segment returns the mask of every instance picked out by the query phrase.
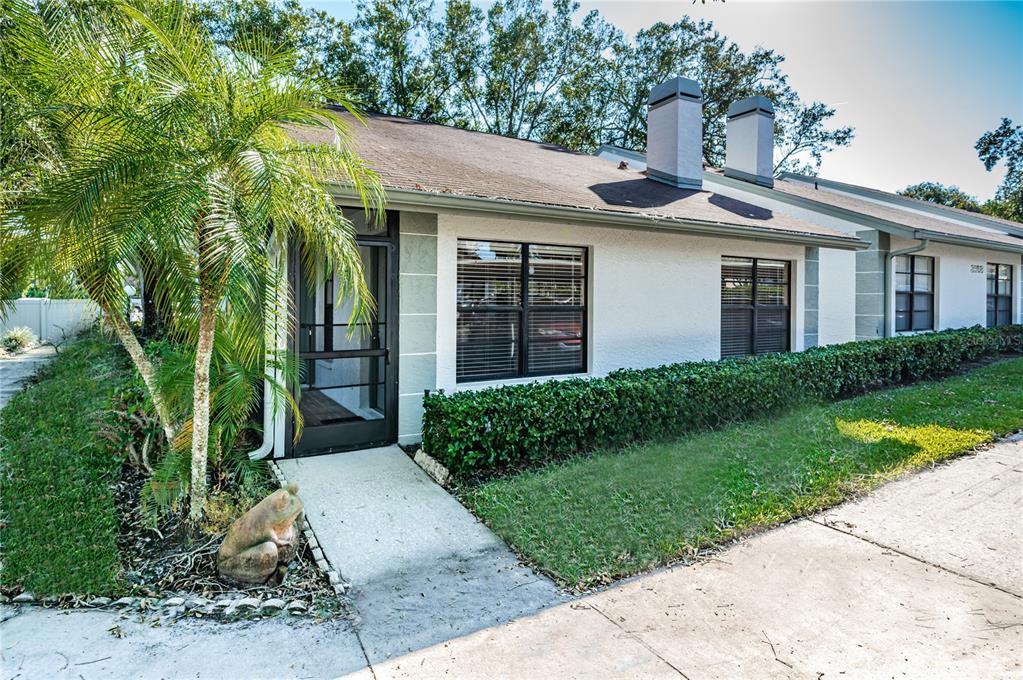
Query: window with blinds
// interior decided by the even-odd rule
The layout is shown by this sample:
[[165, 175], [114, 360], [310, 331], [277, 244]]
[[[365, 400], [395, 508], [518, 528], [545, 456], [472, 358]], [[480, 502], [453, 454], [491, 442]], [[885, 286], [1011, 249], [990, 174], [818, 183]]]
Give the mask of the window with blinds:
[[721, 281], [721, 357], [789, 351], [790, 347], [790, 265], [785, 261], [726, 256], [722, 258]]
[[894, 261], [896, 298], [895, 319], [895, 330], [899, 332], [933, 330], [934, 324], [933, 294], [934, 288], [934, 257], [910, 255], [896, 256]]
[[584, 372], [586, 364], [586, 248], [578, 247], [469, 240], [459, 239], [457, 259], [457, 312], [456, 379], [465, 382]]
[[1007, 264], [987, 263], [987, 327], [1011, 325], [1012, 313], [1012, 266]]

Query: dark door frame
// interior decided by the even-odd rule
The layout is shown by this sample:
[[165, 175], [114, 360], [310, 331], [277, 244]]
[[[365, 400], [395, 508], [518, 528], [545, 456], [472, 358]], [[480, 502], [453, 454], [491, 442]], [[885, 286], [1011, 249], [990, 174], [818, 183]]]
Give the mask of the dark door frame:
[[[356, 350], [347, 356], [360, 356], [383, 355], [385, 364], [385, 378], [384, 415], [386, 426], [386, 435], [382, 438], [375, 438], [353, 442], [342, 442], [312, 451], [295, 453], [295, 418], [290, 413], [286, 420], [285, 457], [301, 457], [326, 454], [394, 444], [398, 439], [398, 391], [399, 369], [398, 343], [399, 303], [399, 217], [397, 212], [388, 210], [385, 214], [387, 232], [377, 235], [356, 235], [357, 245], [385, 247], [387, 251], [386, 301], [384, 343], [383, 351], [377, 350]], [[300, 360], [298, 337], [298, 302], [300, 259], [297, 247], [290, 247], [288, 257], [288, 275], [291, 292], [292, 311], [296, 320], [288, 341], [288, 350]], [[299, 385], [293, 384], [289, 386], [294, 397], [299, 398]], [[338, 206], [354, 210], [362, 210], [361, 207]], [[359, 429], [350, 425], [348, 430]]]

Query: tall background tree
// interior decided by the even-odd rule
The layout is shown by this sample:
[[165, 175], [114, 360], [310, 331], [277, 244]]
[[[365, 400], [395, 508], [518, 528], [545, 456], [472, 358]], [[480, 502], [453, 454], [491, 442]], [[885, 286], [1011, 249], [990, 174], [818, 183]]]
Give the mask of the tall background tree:
[[999, 162], [1004, 162], [1005, 175], [992, 201], [985, 205], [985, 211], [993, 215], [1023, 223], [1023, 125], [1014, 125], [1009, 118], [1002, 118], [999, 126], [981, 136], [975, 146], [978, 155], [986, 170], [991, 171]]
[[580, 17], [579, 4], [570, 0], [495, 0], [484, 8], [469, 0], [357, 0], [357, 19], [350, 24], [299, 6], [296, 0], [209, 0], [204, 16], [214, 35], [225, 43], [243, 26], [257, 26], [303, 47], [307, 56], [328, 77], [345, 78], [358, 102], [372, 110], [504, 135], [560, 144], [587, 153], [606, 143], [644, 151], [646, 134], [646, 102], [651, 87], [678, 74], [699, 80], [704, 94], [704, 159], [715, 167], [724, 163], [725, 113], [730, 102], [754, 95], [768, 96], [776, 106], [776, 171], [817, 172], [824, 154], [853, 141], [853, 128], [833, 126], [835, 109], [820, 101], [804, 101], [789, 84], [782, 68], [784, 57], [766, 48], [745, 51], [706, 22], [683, 17], [673, 23], [659, 22], [637, 32], [631, 39], [594, 10]]
[[981, 206], [975, 197], [966, 193], [958, 187], [953, 185], [946, 185], [936, 182], [923, 182], [906, 187], [897, 193], [907, 197], [974, 212], [982, 212]]
[[982, 203], [957, 187], [934, 182], [923, 182], [907, 187], [898, 193], [905, 196], [1023, 223], [1023, 126], [1013, 124], [1012, 119], [1002, 118], [998, 127], [983, 134], [974, 145], [979, 159], [990, 173], [1001, 162], [1004, 166], [1005, 174], [993, 197]]

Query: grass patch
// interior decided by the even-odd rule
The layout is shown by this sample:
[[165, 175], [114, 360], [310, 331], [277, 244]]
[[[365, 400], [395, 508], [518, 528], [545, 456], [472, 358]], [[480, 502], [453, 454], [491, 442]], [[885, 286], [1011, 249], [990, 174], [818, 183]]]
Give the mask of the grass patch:
[[464, 491], [463, 501], [518, 552], [564, 585], [585, 589], [693, 554], [700, 548], [756, 529], [826, 508], [903, 473], [955, 456], [997, 436], [1023, 427], [1023, 358], [998, 362], [954, 378], [881, 392], [840, 402], [802, 408], [787, 415], [739, 425], [674, 441], [603, 452], [482, 484]]
[[16, 395], [0, 413], [0, 468], [2, 472], [0, 542], [3, 547], [2, 583], [5, 589], [19, 587], [41, 596], [74, 592], [82, 594], [110, 594], [118, 590], [118, 515], [115, 505], [116, 486], [124, 458], [104, 436], [109, 418], [108, 407], [114, 391], [130, 383], [133, 375], [129, 362], [119, 347], [93, 334], [67, 346], [37, 377], [36, 384]]

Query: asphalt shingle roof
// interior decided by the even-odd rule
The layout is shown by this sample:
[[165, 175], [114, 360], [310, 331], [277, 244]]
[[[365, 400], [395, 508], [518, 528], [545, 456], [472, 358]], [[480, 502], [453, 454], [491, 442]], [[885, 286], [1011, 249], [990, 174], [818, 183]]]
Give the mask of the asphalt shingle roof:
[[[831, 180], [825, 180], [824, 188], [839, 191], [846, 188], [870, 194], [881, 200], [893, 201], [910, 206], [916, 205], [923, 209], [936, 210], [946, 213], [951, 219], [962, 218], [980, 220], [987, 223], [992, 228], [996, 229], [1003, 228], [1013, 230], [1023, 230], [1023, 223], [1013, 221], [983, 213], [978, 213], [951, 206], [944, 205], [865, 186]], [[792, 174], [792, 176], [796, 181], [813, 182], [814, 178]]]
[[740, 226], [774, 233], [846, 239], [852, 244], [859, 242], [854, 236], [780, 214], [709, 191], [682, 190], [648, 179], [642, 172], [622, 170], [605, 160], [550, 144], [517, 139], [373, 113], [363, 125], [346, 115], [358, 154], [377, 172], [386, 188], [553, 206], [702, 224]]
[[785, 180], [777, 180], [774, 186], [774, 190], [890, 222], [915, 230], [931, 234], [966, 238], [1016, 246], [1023, 251], [1023, 238], [977, 228], [973, 228], [935, 217], [931, 217], [901, 209], [892, 205], [886, 205], [824, 188], [816, 189], [811, 185], [799, 181]]

